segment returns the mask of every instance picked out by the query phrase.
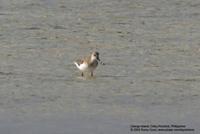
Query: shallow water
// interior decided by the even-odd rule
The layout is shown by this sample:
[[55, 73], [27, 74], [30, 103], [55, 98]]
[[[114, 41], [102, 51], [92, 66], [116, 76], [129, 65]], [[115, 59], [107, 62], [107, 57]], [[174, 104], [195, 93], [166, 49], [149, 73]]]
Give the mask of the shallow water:
[[[187, 124], [198, 132], [199, 120], [200, 101], [199, 97], [200, 93], [200, 47], [199, 30], [200, 10], [198, 1], [190, 0], [185, 0], [181, 1], [153, 0], [136, 1], [130, 0], [71, 0], [65, 1], [59, 0], [55, 1], [51, 0], [14, 0], [12, 1], [0, 0], [0, 75], [0, 126], [1, 132], [18, 134], [39, 133], [45, 134], [78, 133], [86, 134], [93, 133], [130, 133], [129, 129], [129, 125], [136, 124]], [[100, 65], [95, 72], [95, 77], [80, 78], [80, 73], [73, 64], [74, 60], [89, 53], [94, 50], [99, 51], [101, 60], [107, 64], [104, 66]]]

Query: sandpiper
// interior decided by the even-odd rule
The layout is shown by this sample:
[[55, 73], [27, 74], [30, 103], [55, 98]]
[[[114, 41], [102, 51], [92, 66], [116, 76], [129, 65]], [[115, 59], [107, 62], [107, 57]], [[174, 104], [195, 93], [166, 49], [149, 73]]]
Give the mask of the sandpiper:
[[79, 59], [76, 61], [74, 63], [79, 70], [81, 71], [81, 75], [82, 77], [84, 76], [84, 72], [88, 72], [92, 75], [90, 76], [93, 76], [93, 73], [95, 69], [96, 69], [98, 65], [98, 61], [101, 63], [99, 64], [105, 65], [105, 63], [101, 62], [99, 58], [99, 52], [95, 52], [97, 51], [93, 52], [92, 51], [91, 55], [81, 59]]

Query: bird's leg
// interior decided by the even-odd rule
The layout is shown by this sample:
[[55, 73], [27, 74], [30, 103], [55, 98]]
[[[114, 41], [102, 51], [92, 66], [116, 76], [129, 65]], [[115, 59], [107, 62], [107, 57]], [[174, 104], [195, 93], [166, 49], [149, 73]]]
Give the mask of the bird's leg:
[[91, 75], [93, 78], [93, 71], [91, 71]]
[[83, 78], [84, 75], [82, 71], [81, 75]]

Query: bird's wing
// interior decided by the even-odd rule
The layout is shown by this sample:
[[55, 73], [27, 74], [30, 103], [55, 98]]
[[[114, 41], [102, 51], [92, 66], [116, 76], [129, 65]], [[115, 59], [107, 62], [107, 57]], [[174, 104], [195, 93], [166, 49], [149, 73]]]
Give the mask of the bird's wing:
[[79, 65], [83, 63], [85, 61], [83, 59], [79, 59], [75, 61], [77, 62], [76, 63]]

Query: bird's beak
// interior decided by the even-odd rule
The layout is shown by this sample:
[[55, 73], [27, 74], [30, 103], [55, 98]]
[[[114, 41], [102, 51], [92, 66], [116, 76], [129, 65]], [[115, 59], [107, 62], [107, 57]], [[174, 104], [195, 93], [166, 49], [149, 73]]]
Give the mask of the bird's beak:
[[101, 65], [105, 65], [105, 63], [100, 60], [98, 56], [97, 60], [100, 62]]
[[98, 59], [96, 60], [101, 61], [99, 57], [96, 58]]
[[105, 65], [105, 63], [103, 63], [100, 59], [98, 55], [97, 60], [101, 63], [99, 64]]

